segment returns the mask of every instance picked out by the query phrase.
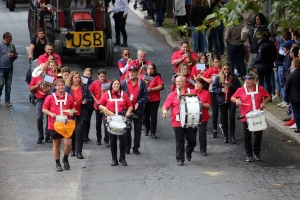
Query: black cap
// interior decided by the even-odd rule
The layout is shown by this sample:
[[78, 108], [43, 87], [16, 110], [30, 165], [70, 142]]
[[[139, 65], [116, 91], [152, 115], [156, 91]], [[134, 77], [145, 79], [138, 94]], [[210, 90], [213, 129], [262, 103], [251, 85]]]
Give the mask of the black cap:
[[129, 68], [129, 71], [132, 70], [136, 71], [137, 73], [138, 69], [138, 68], [134, 66], [133, 66]]

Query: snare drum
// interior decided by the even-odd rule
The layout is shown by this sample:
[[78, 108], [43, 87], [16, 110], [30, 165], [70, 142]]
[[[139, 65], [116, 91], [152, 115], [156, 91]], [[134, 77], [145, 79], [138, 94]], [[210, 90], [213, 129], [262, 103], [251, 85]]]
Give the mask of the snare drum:
[[199, 99], [197, 95], [182, 95], [180, 98], [180, 105], [179, 109], [180, 123], [182, 128], [186, 128], [190, 127], [195, 128], [201, 123], [202, 113], [202, 104]]
[[255, 110], [257, 111], [252, 111], [248, 112], [245, 116], [246, 117], [249, 131], [259, 131], [263, 130], [267, 128], [267, 124], [266, 123], [264, 111], [260, 110]]
[[127, 130], [127, 126], [125, 122], [126, 119], [122, 119], [124, 118], [120, 115], [117, 115], [113, 116], [107, 116], [107, 128], [110, 133], [116, 135], [123, 135], [125, 134]]

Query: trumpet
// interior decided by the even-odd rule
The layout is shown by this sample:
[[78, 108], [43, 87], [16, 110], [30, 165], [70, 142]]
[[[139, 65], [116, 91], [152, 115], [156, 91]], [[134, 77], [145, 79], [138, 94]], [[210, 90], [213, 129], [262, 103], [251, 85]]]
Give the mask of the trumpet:
[[207, 51], [206, 56], [208, 60], [209, 68], [211, 65], [211, 61], [212, 53], [211, 52], [208, 52]]
[[192, 64], [192, 60], [191, 62], [190, 55], [192, 53], [187, 53], [186, 49], [185, 51], [185, 55], [188, 56], [186, 58], [186, 62], [188, 66], [191, 66]]

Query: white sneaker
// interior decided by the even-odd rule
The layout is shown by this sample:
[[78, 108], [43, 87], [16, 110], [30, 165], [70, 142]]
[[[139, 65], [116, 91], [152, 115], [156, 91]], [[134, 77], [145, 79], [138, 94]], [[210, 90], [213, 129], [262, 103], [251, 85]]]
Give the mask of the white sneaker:
[[289, 127], [291, 129], [297, 129], [296, 123], [293, 123], [295, 124]]
[[277, 106], [281, 107], [281, 105], [285, 102], [280, 102], [282, 103], [278, 103]]
[[276, 93], [274, 96], [273, 94], [272, 100], [278, 99], [279, 97]]
[[287, 104], [284, 102], [283, 103], [280, 107], [282, 108], [286, 108]]

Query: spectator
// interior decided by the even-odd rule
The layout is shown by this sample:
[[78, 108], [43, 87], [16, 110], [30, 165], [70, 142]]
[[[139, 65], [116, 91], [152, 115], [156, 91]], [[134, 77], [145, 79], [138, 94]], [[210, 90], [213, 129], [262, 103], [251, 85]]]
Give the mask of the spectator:
[[[221, 49], [220, 39], [221, 40], [223, 40], [223, 44], [224, 43], [223, 30], [224, 29], [222, 25], [218, 25], [217, 27], [213, 28], [211, 28], [210, 33], [208, 39], [209, 47], [209, 51], [212, 52], [213, 42], [214, 44], [216, 54], [224, 55], [224, 44], [223, 45]], [[209, 12], [213, 13], [215, 12], [223, 6], [220, 0], [212, 0], [211, 9], [211, 11]]]
[[162, 27], [163, 23], [163, 16], [162, 9], [164, 1], [165, 0], [153, 0], [153, 11], [155, 12], [156, 18], [154, 25], [156, 27]]
[[[185, 0], [175, 0], [174, 3], [174, 14], [176, 17], [178, 26], [182, 26], [185, 25], [185, 19], [186, 13], [185, 4]], [[185, 36], [184, 32], [180, 30], [180, 38], [181, 40], [185, 40]]]

